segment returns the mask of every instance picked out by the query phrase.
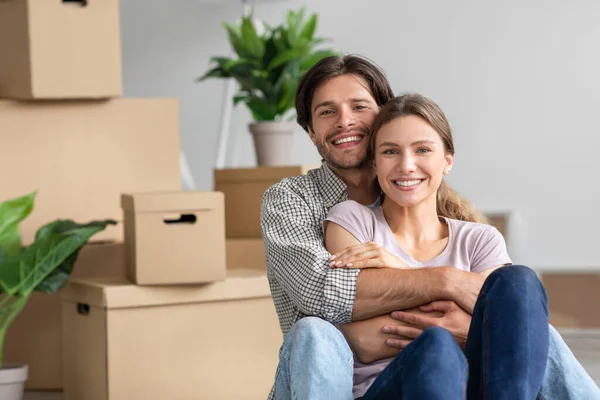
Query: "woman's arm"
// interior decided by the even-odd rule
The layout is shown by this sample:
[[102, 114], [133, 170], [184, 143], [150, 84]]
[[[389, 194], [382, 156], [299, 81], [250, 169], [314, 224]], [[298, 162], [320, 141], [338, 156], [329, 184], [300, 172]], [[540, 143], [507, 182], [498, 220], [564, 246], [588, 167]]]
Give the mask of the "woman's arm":
[[[385, 340], [389, 338], [396, 339], [403, 339], [397, 335], [383, 333], [382, 328], [387, 325], [390, 326], [400, 326], [413, 327], [401, 321], [394, 319], [388, 314], [364, 320], [341, 325], [339, 327], [353, 351], [361, 362], [367, 364], [385, 358], [393, 357], [399, 353], [400, 349], [387, 346]], [[415, 307], [404, 311], [412, 314], [423, 315], [429, 317], [440, 317], [444, 314], [436, 311], [430, 312], [424, 312]]]

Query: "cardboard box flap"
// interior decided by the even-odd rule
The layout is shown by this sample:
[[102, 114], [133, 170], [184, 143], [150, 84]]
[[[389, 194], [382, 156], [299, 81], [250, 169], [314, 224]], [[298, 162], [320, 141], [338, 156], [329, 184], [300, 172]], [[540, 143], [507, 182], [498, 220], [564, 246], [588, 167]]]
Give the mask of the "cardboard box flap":
[[216, 169], [214, 171], [214, 181], [221, 184], [226, 183], [244, 182], [244, 183], [269, 181], [267, 182], [278, 181], [284, 178], [304, 174], [312, 169], [319, 168], [319, 165], [300, 165], [298, 166], [262, 167], [250, 168], [238, 168]]
[[121, 206], [124, 210], [138, 213], [143, 212], [162, 212], [195, 211], [212, 210], [219, 207], [223, 204], [224, 195], [220, 192], [210, 191], [211, 192], [191, 191], [173, 191], [169, 192], [155, 192], [124, 194], [121, 195]]
[[112, 309], [185, 304], [270, 297], [270, 290], [267, 278], [264, 272], [253, 270], [234, 270], [229, 272], [226, 280], [212, 283], [197, 285], [143, 286], [137, 286], [127, 281], [123, 278], [110, 278], [76, 279], [72, 280], [61, 290], [60, 294], [62, 299], [70, 302], [88, 304], [86, 305]]

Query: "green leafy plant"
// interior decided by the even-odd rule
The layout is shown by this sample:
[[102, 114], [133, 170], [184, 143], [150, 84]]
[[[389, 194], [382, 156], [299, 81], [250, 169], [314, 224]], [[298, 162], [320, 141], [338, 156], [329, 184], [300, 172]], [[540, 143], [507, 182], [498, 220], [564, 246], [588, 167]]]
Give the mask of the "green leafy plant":
[[281, 120], [288, 111], [294, 108], [295, 91], [300, 77], [319, 60], [338, 53], [327, 49], [317, 50], [316, 46], [328, 39], [314, 37], [319, 17], [313, 13], [307, 20], [305, 8], [303, 7], [297, 12], [289, 10], [284, 24], [273, 27], [264, 24], [264, 33], [259, 34], [251, 14], [244, 17], [239, 25], [224, 23], [230, 43], [238, 58], [212, 57], [210, 61], [216, 65], [199, 78], [198, 82], [211, 78], [233, 78], [239, 83], [239, 90], [233, 99], [234, 106], [243, 101], [250, 110], [254, 119], [260, 121]]
[[11, 199], [0, 203], [0, 369], [3, 364], [3, 346], [7, 330], [12, 322], [25, 306], [31, 294], [35, 291], [53, 293], [58, 291], [67, 283], [81, 248], [93, 235], [105, 229], [107, 225], [117, 223], [112, 220], [93, 221], [85, 224], [79, 224], [69, 220], [56, 220], [45, 225], [37, 230], [34, 242], [23, 248], [18, 224], [29, 215], [33, 209], [36, 191], [27, 195]]

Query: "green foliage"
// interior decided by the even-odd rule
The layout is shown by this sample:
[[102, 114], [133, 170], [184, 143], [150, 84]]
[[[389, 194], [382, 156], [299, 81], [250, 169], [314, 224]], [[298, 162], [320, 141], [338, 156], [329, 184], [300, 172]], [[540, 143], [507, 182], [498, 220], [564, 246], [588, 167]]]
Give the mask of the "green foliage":
[[81, 225], [70, 220], [57, 220], [44, 225], [37, 231], [34, 242], [22, 249], [18, 224], [29, 215], [33, 208], [36, 192], [0, 203], [0, 368], [2, 364], [2, 348], [7, 330], [11, 323], [24, 307], [33, 291], [56, 293], [67, 283], [80, 249], [93, 235], [105, 229], [107, 225], [117, 223], [111, 220], [94, 221]]
[[265, 26], [264, 34], [259, 34], [252, 19], [252, 15], [244, 17], [240, 25], [224, 24], [232, 47], [238, 58], [214, 57], [210, 60], [215, 65], [202, 76], [198, 78], [197, 83], [212, 78], [233, 78], [239, 83], [239, 90], [233, 99], [234, 106], [243, 102], [250, 110], [254, 119], [258, 121], [280, 120], [290, 110], [294, 108], [295, 91], [300, 77], [321, 59], [338, 53], [328, 49], [316, 50], [317, 45], [327, 40], [314, 37], [319, 17], [314, 13], [306, 20], [303, 6], [298, 12], [289, 11], [284, 24], [275, 27]]

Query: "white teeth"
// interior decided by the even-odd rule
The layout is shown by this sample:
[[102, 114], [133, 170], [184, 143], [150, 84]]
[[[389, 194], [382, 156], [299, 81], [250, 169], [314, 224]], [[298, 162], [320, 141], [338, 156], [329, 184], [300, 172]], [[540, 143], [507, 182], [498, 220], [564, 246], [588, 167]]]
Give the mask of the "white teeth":
[[334, 145], [351, 142], [358, 141], [362, 138], [358, 136], [350, 136], [352, 137], [348, 137], [334, 141]]
[[420, 183], [422, 181], [420, 180], [412, 180], [410, 181], [394, 181], [395, 184], [399, 186], [407, 187], [414, 186]]

